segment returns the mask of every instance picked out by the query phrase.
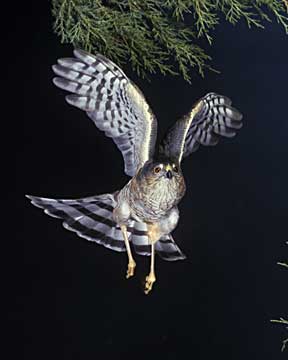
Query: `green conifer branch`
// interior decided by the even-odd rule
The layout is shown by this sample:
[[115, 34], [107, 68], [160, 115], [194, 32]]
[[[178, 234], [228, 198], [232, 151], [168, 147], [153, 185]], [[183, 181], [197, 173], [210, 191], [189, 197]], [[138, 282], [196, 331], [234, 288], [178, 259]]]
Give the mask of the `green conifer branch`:
[[[278, 319], [280, 320], [271, 320], [271, 322], [276, 323], [287, 325], [288, 325], [288, 320], [283, 318]], [[282, 345], [281, 351], [284, 351], [288, 345], [288, 336], [287, 338], [283, 340]], [[284, 267], [284, 268], [288, 268], [288, 263], [286, 262], [278, 262], [277, 264]], [[286, 244], [288, 245], [288, 241]], [[285, 328], [288, 329], [288, 327]]]
[[[284, 325], [282, 324], [287, 325], [288, 325], [288, 320], [284, 319], [285, 318], [281, 318], [278, 320], [271, 320], [272, 323], [278, 323]], [[281, 351], [283, 352], [286, 348], [286, 346], [288, 343], [288, 338], [287, 338], [283, 340], [282, 343]]]
[[206, 67], [210, 69], [209, 63], [211, 58], [197, 43], [197, 38], [204, 37], [211, 43], [212, 39], [212, 31], [219, 23], [219, 15], [223, 13], [227, 21], [235, 25], [240, 19], [245, 19], [248, 26], [264, 27], [263, 23], [271, 20], [272, 13], [278, 22], [288, 35], [288, 11], [287, 0], [144, 0], [52, 0], [52, 12], [54, 19], [54, 30], [60, 37], [62, 43], [71, 43], [76, 47], [80, 47], [89, 51], [102, 53], [113, 60], [121, 66], [128, 60], [138, 75], [144, 77], [159, 70], [163, 74], [181, 75], [185, 80], [190, 81], [191, 69], [195, 67], [202, 76]]

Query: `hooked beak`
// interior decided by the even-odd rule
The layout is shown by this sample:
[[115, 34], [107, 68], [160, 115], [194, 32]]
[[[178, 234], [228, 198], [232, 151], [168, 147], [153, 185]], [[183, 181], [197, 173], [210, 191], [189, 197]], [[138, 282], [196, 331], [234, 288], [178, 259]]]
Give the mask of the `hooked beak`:
[[169, 170], [166, 172], [166, 176], [169, 180], [170, 179], [173, 177], [171, 170]]
[[173, 177], [172, 170], [171, 172], [172, 168], [169, 164], [165, 166], [166, 173], [166, 177], [169, 179], [171, 179]]

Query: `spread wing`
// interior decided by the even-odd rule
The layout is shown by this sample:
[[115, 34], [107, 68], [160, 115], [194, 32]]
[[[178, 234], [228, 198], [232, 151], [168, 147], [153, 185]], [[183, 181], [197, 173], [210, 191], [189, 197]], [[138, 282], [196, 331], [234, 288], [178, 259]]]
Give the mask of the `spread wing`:
[[153, 156], [157, 133], [157, 121], [140, 90], [133, 84], [119, 67], [109, 60], [100, 54], [92, 55], [82, 50], [74, 50], [74, 54], [75, 58], [64, 58], [58, 60], [58, 64], [53, 66], [53, 70], [58, 77], [54, 77], [53, 81], [56, 86], [73, 93], [65, 97], [68, 103], [85, 111], [99, 129], [105, 132], [105, 135], [112, 138], [122, 153], [125, 165], [125, 173], [130, 176], [134, 175], [139, 167], [143, 166], [143, 164]]
[[237, 110], [231, 106], [232, 103], [230, 99], [224, 96], [213, 93], [209, 93], [202, 98], [194, 105], [189, 113], [181, 119], [177, 121], [173, 127], [168, 132], [160, 145], [160, 154], [179, 162], [193, 152], [197, 150], [200, 144], [207, 146], [216, 145], [221, 137], [234, 137], [238, 129], [242, 128], [242, 114]]

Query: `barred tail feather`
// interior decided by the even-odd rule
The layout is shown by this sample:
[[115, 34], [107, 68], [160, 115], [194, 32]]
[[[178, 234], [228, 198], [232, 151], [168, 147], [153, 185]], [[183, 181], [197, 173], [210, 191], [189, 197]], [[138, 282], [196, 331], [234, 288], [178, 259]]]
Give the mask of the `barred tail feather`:
[[[56, 199], [51, 199], [26, 195], [34, 206], [44, 209], [45, 213], [53, 217], [63, 219], [63, 225], [65, 229], [75, 232], [78, 236], [86, 239], [86, 240], [95, 242], [115, 251], [121, 252], [125, 252], [126, 248], [122, 233], [120, 228], [113, 219], [113, 211], [116, 205], [117, 192], [111, 194], [107, 194], [72, 200]], [[129, 239], [132, 243], [136, 253], [143, 256], [147, 256], [151, 255], [151, 247], [147, 233], [147, 225], [144, 223], [131, 221], [127, 229]], [[171, 261], [185, 259], [185, 255], [181, 251], [175, 243], [170, 234], [161, 238], [155, 245], [155, 249], [159, 256], [166, 260]]]
[[[183, 260], [187, 258], [186, 257], [179, 248], [176, 244], [171, 234], [169, 234], [161, 237], [155, 244], [155, 250], [158, 255], [163, 259], [169, 261]], [[133, 226], [131, 237], [135, 252], [140, 255], [149, 256], [151, 255], [151, 245], [148, 238], [147, 231], [147, 226], [145, 223], [135, 222]]]
[[147, 230], [147, 226], [145, 223], [139, 222], [135, 222], [133, 225], [133, 232], [131, 238], [131, 239], [135, 252], [140, 255], [145, 256], [150, 256], [151, 254], [151, 245], [148, 238]]
[[171, 234], [170, 234], [163, 236], [157, 241], [155, 245], [155, 249], [157, 253], [163, 260], [170, 261], [172, 261], [183, 260], [187, 258], [177, 245], [174, 240]]
[[63, 226], [68, 230], [76, 232], [77, 235], [87, 240], [95, 242], [115, 251], [122, 252], [126, 251], [125, 245], [121, 231], [113, 219], [113, 210], [116, 205], [115, 193], [114, 193], [73, 200], [53, 199], [41, 198], [43, 197], [26, 196], [31, 200], [32, 204], [43, 209], [45, 213], [53, 217], [63, 219]]

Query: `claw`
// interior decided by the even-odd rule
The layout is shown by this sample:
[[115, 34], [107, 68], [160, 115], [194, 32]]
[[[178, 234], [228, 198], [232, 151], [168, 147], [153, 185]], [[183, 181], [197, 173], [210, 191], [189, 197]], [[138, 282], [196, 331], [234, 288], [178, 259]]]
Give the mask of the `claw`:
[[147, 295], [152, 289], [153, 285], [156, 280], [155, 274], [154, 273], [150, 273], [146, 278], [145, 288], [144, 293]]
[[134, 272], [136, 265], [135, 261], [129, 261], [128, 266], [127, 272], [126, 275], [126, 279], [127, 279], [133, 276], [134, 274]]

